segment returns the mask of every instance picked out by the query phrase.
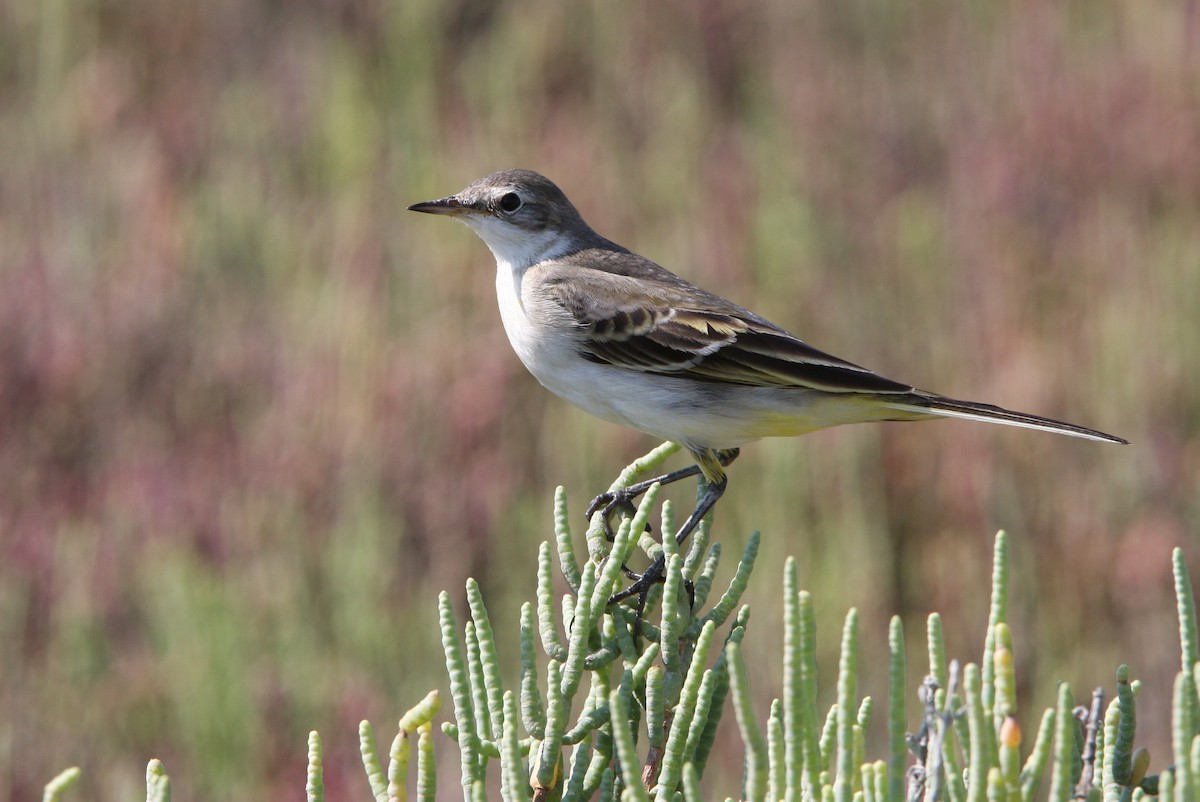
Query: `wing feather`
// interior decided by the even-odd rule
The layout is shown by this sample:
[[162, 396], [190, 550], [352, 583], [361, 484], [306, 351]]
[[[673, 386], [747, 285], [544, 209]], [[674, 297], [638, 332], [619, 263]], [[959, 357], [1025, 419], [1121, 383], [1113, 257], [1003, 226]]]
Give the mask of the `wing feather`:
[[589, 275], [564, 276], [546, 281], [547, 291], [573, 318], [584, 334], [580, 353], [590, 361], [650, 373], [683, 377], [699, 381], [754, 386], [809, 388], [835, 392], [912, 393], [913, 387], [881, 377], [866, 369], [820, 351], [752, 313], [689, 285], [659, 284], [643, 276], [637, 281], [599, 271], [580, 271]]

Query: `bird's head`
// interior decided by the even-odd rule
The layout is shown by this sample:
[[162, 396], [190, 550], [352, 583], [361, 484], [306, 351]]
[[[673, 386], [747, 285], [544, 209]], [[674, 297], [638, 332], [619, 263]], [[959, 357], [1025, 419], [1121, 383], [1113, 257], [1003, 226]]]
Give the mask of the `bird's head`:
[[488, 246], [499, 261], [518, 267], [524, 267], [566, 252], [595, 236], [563, 192], [547, 178], [533, 171], [514, 169], [494, 173], [478, 180], [456, 194], [444, 198], [414, 204], [408, 207], [411, 211], [452, 216], [470, 226]]

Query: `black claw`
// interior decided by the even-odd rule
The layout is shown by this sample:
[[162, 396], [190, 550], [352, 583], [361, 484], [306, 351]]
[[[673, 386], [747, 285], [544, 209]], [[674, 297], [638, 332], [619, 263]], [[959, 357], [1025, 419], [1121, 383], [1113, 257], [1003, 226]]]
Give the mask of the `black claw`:
[[[612, 527], [611, 517], [614, 513], [619, 512], [631, 518], [636, 514], [636, 507], [632, 501], [637, 495], [619, 491], [615, 493], [605, 493], [598, 496], [594, 499], [585, 511], [585, 516], [589, 521], [596, 512], [602, 512], [603, 525], [606, 537], [609, 542], [615, 541], [615, 532]], [[648, 522], [645, 527], [646, 532], [653, 531]]]
[[[633, 580], [630, 586], [609, 597], [608, 605], [617, 604], [634, 596], [638, 598], [635, 621], [634, 638], [641, 638], [641, 628], [649, 593], [655, 584], [665, 583], [665, 560], [661, 558], [653, 563], [644, 573], [639, 575], [622, 565], [623, 570], [628, 578]], [[695, 608], [695, 584], [690, 580], [685, 580], [684, 585], [689, 601], [689, 608]]]
[[637, 595], [638, 600], [636, 610], [633, 635], [636, 640], [641, 638], [641, 629], [649, 594], [654, 585], [665, 581], [664, 569], [666, 564], [661, 557], [653, 563], [643, 574], [639, 575], [634, 574], [631, 578], [636, 577], [630, 586], [610, 597], [608, 604], [615, 604]]
[[593, 499], [585, 511], [585, 517], [589, 519], [597, 512], [603, 508], [613, 503], [615, 500], [613, 493], [602, 493]]
[[640, 593], [639, 596], [634, 625], [633, 637], [636, 641], [640, 642], [642, 635], [642, 625], [649, 593], [649, 587], [648, 587]]
[[[610, 521], [611, 514], [620, 510], [631, 516], [635, 513], [633, 501], [656, 483], [664, 485], [702, 473], [697, 464], [614, 491], [602, 493], [593, 499], [585, 513], [589, 520], [598, 512], [603, 512], [603, 525], [609, 542], [615, 538]], [[608, 601], [608, 605], [618, 604], [634, 596], [638, 596], [634, 636], [640, 639], [642, 622], [649, 593], [655, 584], [665, 582], [665, 559], [661, 556], [642, 574], [637, 574], [622, 564], [622, 570], [631, 583], [627, 588], [612, 595]], [[682, 544], [691, 532], [711, 509], [725, 490], [727, 482], [721, 474], [716, 480], [703, 484], [704, 491], [695, 509], [676, 534], [676, 542]], [[715, 458], [721, 466], [728, 466], [739, 454], [738, 448], [706, 453]], [[695, 585], [689, 580], [684, 580], [690, 607], [695, 608]], [[699, 459], [705, 455], [692, 451]], [[652, 531], [648, 524], [645, 531]]]
[[649, 591], [656, 584], [665, 582], [665, 561], [660, 557], [643, 573], [639, 575], [630, 571], [627, 575], [633, 580], [632, 584], [623, 590], [612, 595], [608, 601], [609, 605], [617, 604], [635, 596], [639, 597], [638, 612], [639, 621], [643, 611]]

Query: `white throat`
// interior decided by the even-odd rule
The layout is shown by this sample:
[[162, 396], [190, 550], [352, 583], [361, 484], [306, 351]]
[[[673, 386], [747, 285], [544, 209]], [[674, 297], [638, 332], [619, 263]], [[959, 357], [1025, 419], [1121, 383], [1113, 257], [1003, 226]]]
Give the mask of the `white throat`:
[[533, 233], [492, 217], [469, 217], [464, 220], [486, 244], [495, 257], [497, 270], [495, 283], [499, 310], [506, 333], [515, 352], [528, 369], [545, 385], [547, 379], [542, 362], [548, 354], [543, 339], [545, 331], [530, 320], [523, 291], [525, 275], [532, 266], [568, 254], [577, 243], [576, 238], [559, 229], [547, 229]]
[[560, 256], [569, 250], [572, 243], [568, 234], [560, 229], [546, 229], [536, 232], [532, 232], [491, 216], [471, 216], [463, 220], [488, 246], [499, 264], [507, 265], [514, 273], [523, 273], [529, 267], [540, 262]]
[[510, 316], [515, 313], [523, 316], [522, 283], [526, 271], [533, 265], [561, 256], [569, 251], [574, 244], [574, 238], [561, 229], [546, 229], [536, 232], [531, 232], [494, 217], [469, 217], [464, 220], [486, 244], [493, 254], [497, 264], [497, 292], [507, 329], [511, 321]]

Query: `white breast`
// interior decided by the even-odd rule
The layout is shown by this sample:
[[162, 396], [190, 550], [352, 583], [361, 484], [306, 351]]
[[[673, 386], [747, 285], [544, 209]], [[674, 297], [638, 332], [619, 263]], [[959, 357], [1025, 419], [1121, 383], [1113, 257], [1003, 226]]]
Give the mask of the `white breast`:
[[528, 319], [522, 294], [525, 270], [515, 270], [507, 263], [497, 261], [496, 289], [499, 308], [503, 324], [511, 345], [518, 356], [530, 371], [537, 375], [535, 368], [541, 358], [541, 351], [546, 345], [544, 336], [539, 334], [532, 321]]
[[515, 269], [508, 263], [498, 261], [496, 279], [497, 298], [503, 324], [510, 343], [523, 364], [540, 383], [555, 394], [598, 418], [644, 430], [643, 426], [625, 414], [618, 399], [623, 393], [613, 386], [613, 374], [626, 372], [589, 362], [579, 354], [579, 335], [573, 329], [575, 324], [568, 313], [551, 300], [539, 297], [529, 289], [535, 278], [528, 273], [538, 268]]

